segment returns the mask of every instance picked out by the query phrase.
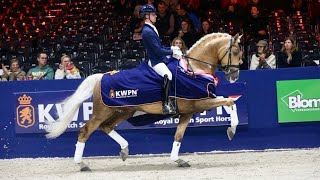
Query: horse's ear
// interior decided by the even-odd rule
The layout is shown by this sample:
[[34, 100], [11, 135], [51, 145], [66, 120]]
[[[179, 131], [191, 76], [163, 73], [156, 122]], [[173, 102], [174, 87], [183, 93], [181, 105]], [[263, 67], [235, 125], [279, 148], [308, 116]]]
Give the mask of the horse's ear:
[[234, 44], [236, 44], [240, 43], [240, 42], [242, 35], [240, 37], [238, 32], [234, 37]]

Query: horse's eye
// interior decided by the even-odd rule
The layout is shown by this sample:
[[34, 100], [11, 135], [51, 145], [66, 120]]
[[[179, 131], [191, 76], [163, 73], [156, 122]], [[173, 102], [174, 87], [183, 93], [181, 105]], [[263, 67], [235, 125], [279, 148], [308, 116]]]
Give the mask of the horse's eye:
[[237, 56], [239, 53], [236, 51], [232, 51], [233, 56]]

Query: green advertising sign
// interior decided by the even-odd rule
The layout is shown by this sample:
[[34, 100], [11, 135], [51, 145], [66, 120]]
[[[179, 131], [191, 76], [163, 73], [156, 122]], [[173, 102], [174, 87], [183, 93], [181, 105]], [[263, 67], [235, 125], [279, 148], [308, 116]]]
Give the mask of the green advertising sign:
[[281, 81], [277, 81], [277, 95], [278, 115], [278, 119], [279, 123], [297, 122], [301, 122], [320, 121], [320, 79], [315, 79], [311, 80], [299, 80]]

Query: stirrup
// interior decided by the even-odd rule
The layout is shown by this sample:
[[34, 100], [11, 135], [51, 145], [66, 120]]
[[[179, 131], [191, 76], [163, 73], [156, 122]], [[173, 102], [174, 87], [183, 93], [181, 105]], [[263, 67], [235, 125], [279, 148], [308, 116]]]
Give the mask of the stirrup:
[[175, 106], [172, 105], [172, 103], [166, 103], [168, 104], [163, 104], [163, 113], [164, 115], [168, 115], [168, 114], [172, 115], [176, 114], [176, 110]]

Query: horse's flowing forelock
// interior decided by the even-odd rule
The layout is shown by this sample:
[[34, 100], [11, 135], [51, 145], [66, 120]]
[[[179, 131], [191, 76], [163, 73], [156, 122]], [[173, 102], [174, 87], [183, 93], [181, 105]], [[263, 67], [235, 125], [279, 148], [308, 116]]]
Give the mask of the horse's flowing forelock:
[[229, 37], [229, 39], [231, 35], [230, 35], [226, 33], [210, 33], [212, 34], [208, 34], [203, 37], [194, 44], [187, 52], [187, 54], [188, 54], [201, 45], [205, 45], [206, 43], [211, 42], [211, 41], [216, 39], [217, 40], [221, 38], [225, 38]]

